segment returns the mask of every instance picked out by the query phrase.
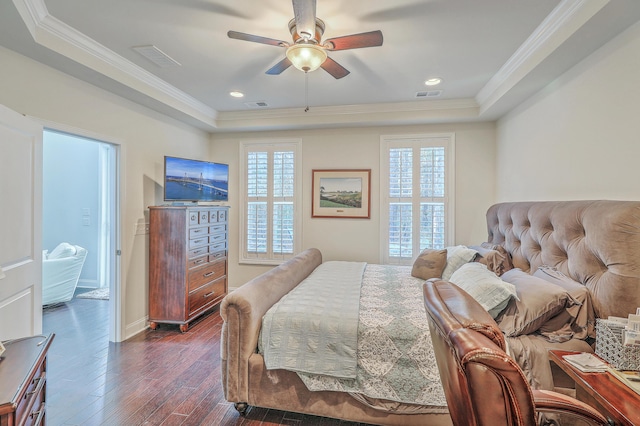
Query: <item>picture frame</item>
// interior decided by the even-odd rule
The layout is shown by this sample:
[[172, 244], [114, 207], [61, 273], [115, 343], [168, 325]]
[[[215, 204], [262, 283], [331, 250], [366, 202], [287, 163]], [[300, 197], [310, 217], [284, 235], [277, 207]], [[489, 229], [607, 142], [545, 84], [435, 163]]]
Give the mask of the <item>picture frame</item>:
[[371, 169], [331, 169], [329, 170], [312, 170], [312, 218], [339, 218], [370, 219], [371, 183]]

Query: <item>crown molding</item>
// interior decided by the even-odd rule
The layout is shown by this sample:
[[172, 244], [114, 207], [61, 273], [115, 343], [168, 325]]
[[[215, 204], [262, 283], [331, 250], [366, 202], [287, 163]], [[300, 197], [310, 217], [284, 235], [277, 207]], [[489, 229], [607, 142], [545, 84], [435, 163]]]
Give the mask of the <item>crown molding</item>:
[[217, 131], [273, 130], [277, 129], [359, 126], [400, 124], [440, 123], [458, 121], [479, 121], [479, 107], [474, 99], [455, 99], [453, 100], [437, 100], [359, 105], [327, 106], [311, 107], [307, 112], [302, 108], [270, 109], [260, 110], [220, 112], [217, 120]]
[[477, 94], [476, 99], [479, 106], [481, 115], [507, 94], [513, 88], [527, 75], [553, 53], [561, 45], [604, 7], [608, 4], [611, 0], [563, 0], [546, 18], [500, 69]]
[[273, 118], [297, 118], [311, 116], [344, 116], [363, 115], [377, 113], [429, 112], [434, 111], [466, 109], [477, 109], [479, 104], [473, 99], [453, 99], [449, 100], [434, 100], [409, 102], [387, 103], [353, 105], [333, 106], [324, 106], [312, 107], [306, 112], [302, 107], [298, 108], [266, 109], [262, 110], [238, 111], [219, 112], [218, 119], [222, 121], [227, 120]]
[[129, 61], [92, 39], [49, 14], [43, 0], [13, 0], [16, 7], [35, 42], [75, 61], [132, 89], [166, 105], [201, 122], [209, 127], [215, 128], [215, 120], [218, 115], [217, 111], [171, 85], [149, 72]]

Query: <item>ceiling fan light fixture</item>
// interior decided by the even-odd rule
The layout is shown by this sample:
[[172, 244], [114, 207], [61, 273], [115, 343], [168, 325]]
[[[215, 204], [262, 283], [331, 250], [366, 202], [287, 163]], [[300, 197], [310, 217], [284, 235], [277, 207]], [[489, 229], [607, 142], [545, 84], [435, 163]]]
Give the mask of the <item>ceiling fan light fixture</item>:
[[287, 48], [286, 55], [287, 57], [296, 68], [306, 73], [316, 70], [324, 63], [328, 56], [326, 50], [315, 44], [297, 43]]

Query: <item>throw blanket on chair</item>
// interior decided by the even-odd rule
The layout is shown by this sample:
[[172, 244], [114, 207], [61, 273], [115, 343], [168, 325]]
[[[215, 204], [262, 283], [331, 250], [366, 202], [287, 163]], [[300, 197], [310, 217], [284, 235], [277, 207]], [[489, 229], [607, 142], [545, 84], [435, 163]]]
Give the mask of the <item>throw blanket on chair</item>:
[[357, 342], [360, 290], [366, 263], [334, 261], [321, 264], [308, 277], [270, 309], [264, 316], [261, 332], [259, 351], [263, 353], [267, 369], [284, 369], [302, 373], [312, 373], [344, 378], [356, 378], [356, 368]]

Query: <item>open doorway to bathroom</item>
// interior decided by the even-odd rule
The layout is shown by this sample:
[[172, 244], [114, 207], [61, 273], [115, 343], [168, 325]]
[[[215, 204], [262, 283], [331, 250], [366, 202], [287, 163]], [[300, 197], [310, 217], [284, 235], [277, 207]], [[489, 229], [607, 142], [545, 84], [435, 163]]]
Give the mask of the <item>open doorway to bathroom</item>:
[[[43, 304], [44, 300], [44, 287], [49, 279], [45, 275], [48, 256], [62, 248], [72, 246], [77, 253], [82, 249], [86, 250], [86, 256], [77, 277], [72, 300], [47, 306], [42, 313], [45, 323], [48, 311], [66, 309], [77, 299], [91, 300], [90, 311], [103, 312], [103, 316], [90, 325], [95, 335], [103, 335], [111, 341], [119, 341], [119, 319], [117, 258], [118, 242], [118, 222], [119, 214], [118, 177], [119, 145], [88, 137], [45, 128], [43, 139]], [[68, 327], [73, 327], [74, 320], [70, 319]], [[109, 320], [104, 321], [104, 314]]]

